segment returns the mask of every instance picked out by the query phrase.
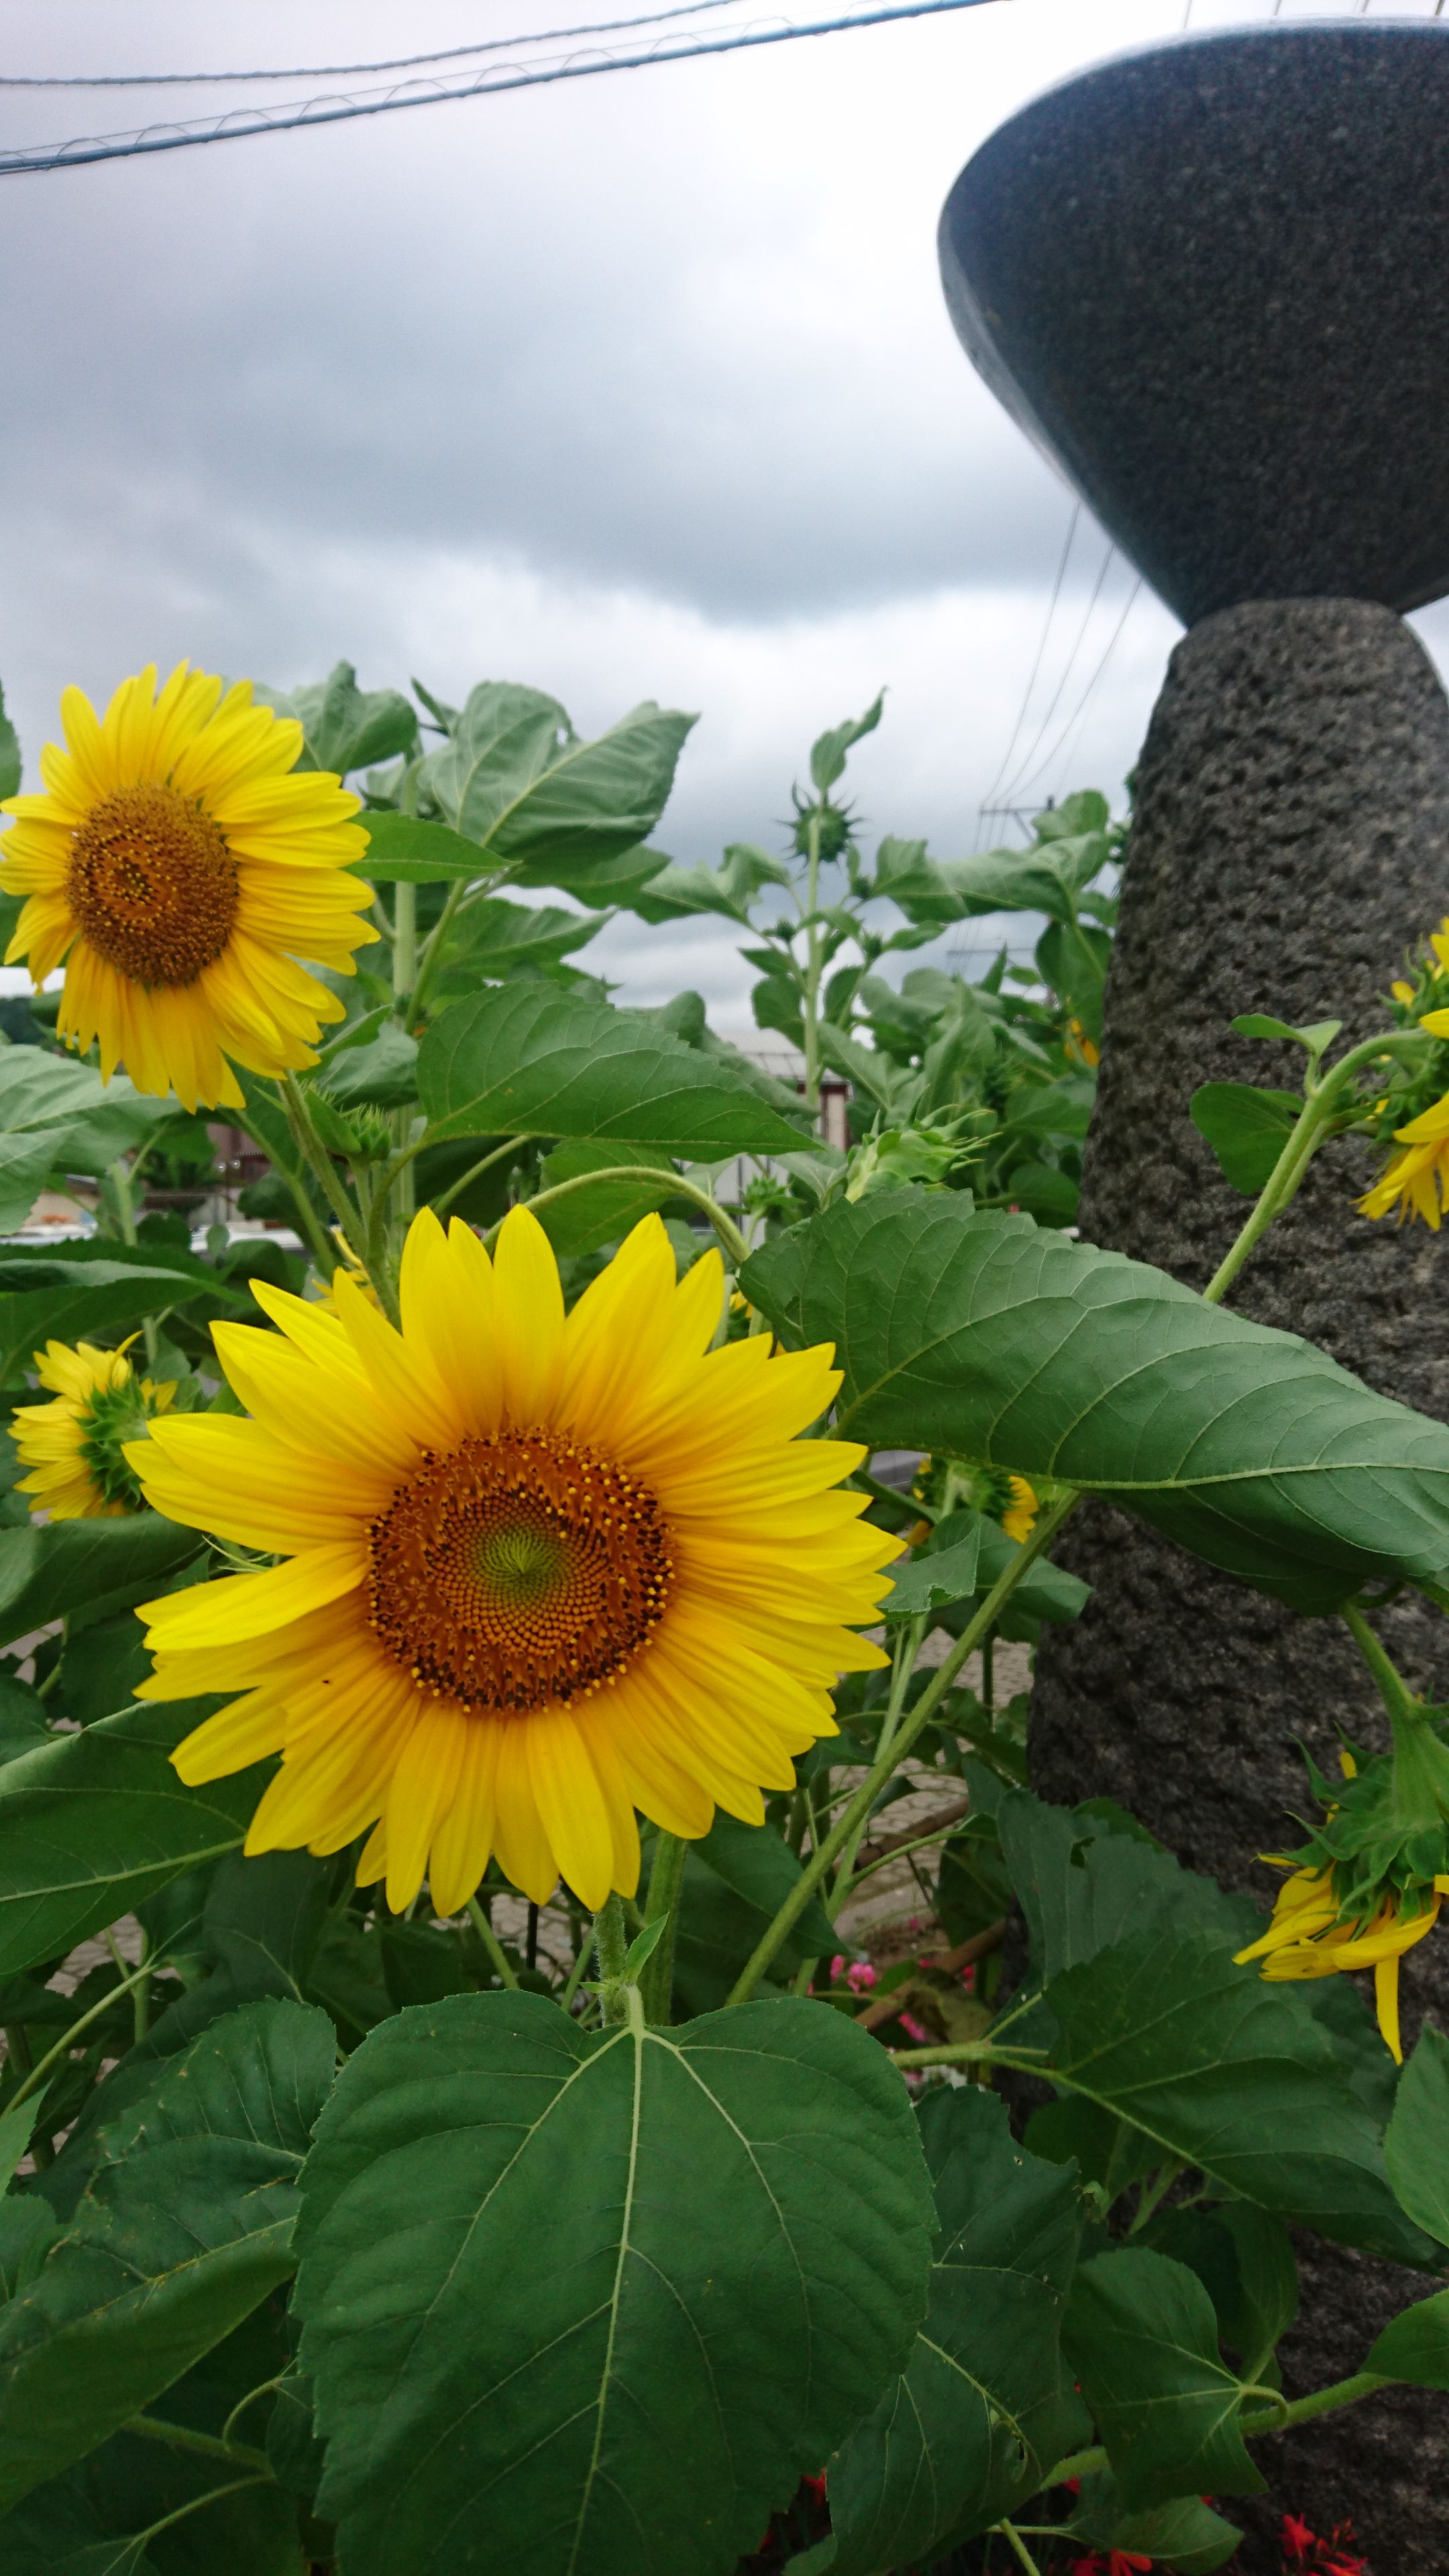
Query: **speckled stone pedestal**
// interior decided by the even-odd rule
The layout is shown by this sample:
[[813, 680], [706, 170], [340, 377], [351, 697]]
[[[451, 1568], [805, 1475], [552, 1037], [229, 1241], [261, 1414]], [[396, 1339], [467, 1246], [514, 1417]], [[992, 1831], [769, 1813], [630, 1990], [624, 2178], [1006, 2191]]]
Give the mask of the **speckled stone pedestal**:
[[[1106, 1018], [1099, 1099], [1085, 1158], [1082, 1235], [1204, 1286], [1239, 1228], [1249, 1204], [1228, 1187], [1189, 1118], [1191, 1094], [1208, 1079], [1296, 1086], [1297, 1051], [1234, 1038], [1229, 1020], [1258, 1009], [1295, 1023], [1341, 1015], [1347, 1044], [1384, 1024], [1376, 1002], [1408, 950], [1449, 911], [1449, 705], [1417, 640], [1392, 612], [1356, 600], [1299, 600], [1241, 605], [1205, 619], [1176, 650], [1143, 753]], [[1331, 1759], [1334, 1718], [1376, 1735], [1376, 1694], [1337, 1624], [1301, 1621], [1103, 1506], [1086, 1507], [1056, 1552], [1095, 1588], [1080, 1624], [1043, 1635], [1030, 1731], [1034, 1785], [1050, 1800], [1116, 1796], [1189, 1864], [1266, 1897], [1273, 1882], [1254, 1856], [1283, 1842], [1285, 1809], [1305, 1803], [1295, 1736]], [[1367, 1176], [1363, 1148], [1347, 1142], [1323, 1150], [1296, 1202], [1237, 1281], [1232, 1303], [1260, 1321], [1304, 1333], [1378, 1389], [1449, 1419], [1449, 1236], [1363, 1220], [1353, 1208]], [[1242, 2508], [1252, 2530], [1241, 2564], [1253, 2576], [1277, 2576], [1276, 2514], [1300, 2509], [1322, 2530], [1353, 2514], [1376, 2576], [1443, 2576], [1449, 2565], [1444, 2399], [1397, 2391], [1263, 2449], [1272, 2503]], [[1426, 2289], [1422, 2278], [1317, 2244], [1304, 2248], [1303, 2318], [1284, 2352], [1290, 2391], [1354, 2371], [1382, 2320]], [[1412, 1605], [1386, 1617], [1384, 1636], [1417, 1686], [1449, 1698], [1449, 1627]], [[1449, 2028], [1449, 1942], [1416, 1950], [1404, 1970], [1409, 2030], [1428, 2001]]]

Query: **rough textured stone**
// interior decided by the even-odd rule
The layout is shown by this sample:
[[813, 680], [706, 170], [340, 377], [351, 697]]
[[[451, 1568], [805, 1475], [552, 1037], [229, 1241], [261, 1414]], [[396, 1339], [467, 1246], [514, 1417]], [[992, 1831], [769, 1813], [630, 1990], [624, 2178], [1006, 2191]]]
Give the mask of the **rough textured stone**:
[[[1449, 905], [1449, 706], [1415, 637], [1385, 610], [1350, 599], [1239, 606], [1205, 622], [1176, 649], [1143, 753], [1107, 1009], [1099, 1102], [1086, 1152], [1082, 1233], [1205, 1286], [1249, 1206], [1225, 1184], [1187, 1112], [1200, 1082], [1229, 1078], [1293, 1088], [1301, 1060], [1292, 1049], [1234, 1038], [1230, 1018], [1256, 1008], [1295, 1023], [1342, 1015], [1348, 1042], [1384, 1024], [1375, 997]], [[1190, 1864], [1267, 1897], [1274, 1881], [1254, 1856], [1283, 1842], [1285, 1810], [1305, 1806], [1295, 1736], [1331, 1759], [1335, 1717], [1374, 1737], [1374, 1690], [1338, 1623], [1301, 1621], [1114, 1512], [1089, 1506], [1056, 1552], [1096, 1588], [1077, 1628], [1048, 1632], [1040, 1651], [1032, 1721], [1033, 1780], [1048, 1799], [1115, 1795]], [[1360, 1146], [1325, 1148], [1297, 1201], [1241, 1275], [1231, 1302], [1260, 1321], [1303, 1332], [1377, 1388], [1449, 1419], [1449, 1236], [1365, 1221], [1353, 1209], [1366, 1175]], [[1409, 2394], [1302, 2430], [1275, 2447], [1273, 2508], [1356, 2518], [1376, 2576], [1440, 2576], [1449, 2563], [1443, 2399]], [[1420, 2278], [1316, 2245], [1305, 2249], [1304, 2315], [1288, 2355], [1290, 2386], [1315, 2386], [1357, 2368], [1380, 2321], [1427, 2287]], [[1382, 1631], [1417, 1686], [1449, 1698], [1449, 1627], [1421, 1605], [1390, 1611]], [[1405, 1965], [1408, 2029], [1428, 1999], [1449, 2027], [1449, 1942], [1430, 1940]], [[1268, 2509], [1246, 2508], [1255, 2533], [1244, 2567], [1276, 2572]]]
[[1407, 609], [1449, 590], [1449, 445], [1438, 432], [1449, 402], [1449, 153], [1449, 22], [1350, 20], [1309, 25], [1281, 20], [1159, 44], [1101, 65], [1052, 90], [998, 128], [960, 175], [943, 212], [940, 250], [948, 304], [967, 350], [1012, 414], [1054, 456], [1115, 538], [1187, 624], [1244, 598], [1351, 595]]

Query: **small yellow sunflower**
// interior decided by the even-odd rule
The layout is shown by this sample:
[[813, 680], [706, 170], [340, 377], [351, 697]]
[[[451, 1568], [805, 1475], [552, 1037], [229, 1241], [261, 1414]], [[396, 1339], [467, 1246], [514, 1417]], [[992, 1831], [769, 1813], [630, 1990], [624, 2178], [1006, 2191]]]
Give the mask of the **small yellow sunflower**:
[[1380, 1178], [1358, 1203], [1361, 1212], [1373, 1219], [1384, 1217], [1397, 1207], [1401, 1223], [1405, 1217], [1420, 1216], [1435, 1232], [1440, 1229], [1442, 1207], [1449, 1203], [1449, 1101], [1449, 1096], [1394, 1132], [1394, 1141], [1403, 1148], [1390, 1162]]
[[1373, 1913], [1360, 1919], [1343, 1918], [1332, 1869], [1294, 1868], [1279, 1891], [1269, 1929], [1259, 1940], [1235, 1955], [1239, 1964], [1263, 1958], [1262, 1976], [1271, 1981], [1314, 1979], [1373, 1968], [1380, 2031], [1396, 2062], [1402, 2062], [1398, 1992], [1400, 1963], [1405, 1952], [1433, 1930], [1449, 1887], [1449, 1877], [1437, 1875], [1431, 1884], [1409, 1896], [1386, 1890]]
[[242, 1694], [188, 1737], [172, 1758], [188, 1783], [212, 1780], [280, 1750], [283, 1763], [255, 1813], [246, 1847], [336, 1851], [371, 1826], [358, 1882], [385, 1877], [390, 1906], [408, 1905], [427, 1871], [438, 1910], [457, 1912], [495, 1854], [510, 1880], [543, 1903], [561, 1874], [590, 1909], [638, 1884], [637, 1807], [671, 1833], [702, 1836], [717, 1805], [751, 1824], [763, 1821], [761, 1787], [789, 1789], [793, 1757], [835, 1729], [830, 1692], [840, 1672], [886, 1661], [852, 1630], [874, 1618], [898, 1542], [861, 1520], [865, 1497], [834, 1490], [865, 1454], [854, 1445], [795, 1437], [823, 1413], [840, 1383], [828, 1346], [785, 1355], [762, 1335], [709, 1348], [723, 1303], [723, 1269], [711, 1251], [677, 1284], [673, 1248], [658, 1217], [644, 1219], [566, 1317], [553, 1249], [535, 1217], [520, 1207], [505, 1219], [493, 1261], [467, 1226], [420, 1213], [404, 1246], [399, 1333], [339, 1270], [328, 1310], [255, 1281], [254, 1292], [279, 1333], [220, 1323], [213, 1332], [222, 1365], [253, 1419], [214, 1415], [161, 1424], [133, 1455], [149, 1501], [170, 1517], [288, 1560], [146, 1605], [155, 1669], [142, 1694], [160, 1700], [228, 1689]]
[[251, 683], [225, 684], [180, 664], [157, 692], [155, 666], [120, 684], [101, 719], [79, 688], [67, 688], [61, 702], [67, 749], [47, 745], [40, 764], [46, 793], [13, 796], [0, 809], [17, 819], [3, 842], [0, 889], [28, 897], [4, 962], [27, 959], [36, 989], [63, 960], [67, 970], [57, 1030], [83, 1052], [98, 1038], [104, 1079], [121, 1064], [139, 1089], [157, 1096], [173, 1090], [187, 1108], [243, 1105], [228, 1058], [263, 1076], [312, 1065], [321, 1023], [342, 1018], [342, 1004], [299, 960], [354, 973], [354, 950], [379, 934], [361, 920], [372, 891], [350, 868], [367, 847], [367, 832], [351, 820], [360, 804], [330, 772], [293, 773], [304, 742], [300, 725], [252, 704]]
[[17, 1486], [54, 1520], [118, 1516], [141, 1508], [140, 1481], [122, 1451], [154, 1417], [171, 1407], [176, 1383], [136, 1379], [125, 1349], [103, 1350], [82, 1342], [73, 1348], [53, 1340], [33, 1358], [40, 1384], [55, 1394], [50, 1404], [17, 1407], [13, 1417], [14, 1442], [20, 1461], [36, 1470]]

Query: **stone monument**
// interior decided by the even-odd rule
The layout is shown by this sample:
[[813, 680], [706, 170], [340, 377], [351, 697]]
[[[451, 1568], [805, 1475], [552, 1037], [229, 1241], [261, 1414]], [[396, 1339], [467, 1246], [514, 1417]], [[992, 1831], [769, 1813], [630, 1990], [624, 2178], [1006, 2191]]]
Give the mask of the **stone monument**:
[[[1347, 1044], [1384, 1024], [1378, 996], [1449, 906], [1449, 704], [1403, 613], [1449, 592], [1449, 22], [1269, 24], [1173, 41], [1103, 64], [1042, 97], [998, 129], [958, 178], [941, 219], [942, 276], [955, 327], [981, 373], [1190, 631], [1174, 653], [1140, 763], [1081, 1210], [1083, 1235], [1205, 1285], [1247, 1212], [1188, 1119], [1192, 1092], [1209, 1079], [1296, 1086], [1297, 1051], [1235, 1039], [1227, 1023], [1253, 1009], [1296, 1023], [1341, 1016]], [[1268, 1897], [1257, 1853], [1282, 1844], [1285, 1810], [1304, 1805], [1296, 1738], [1330, 1755], [1334, 1720], [1373, 1727], [1375, 1693], [1342, 1630], [1296, 1619], [1103, 1506], [1086, 1508], [1058, 1551], [1095, 1589], [1082, 1622], [1042, 1645], [1032, 1716], [1033, 1778], [1048, 1798], [1114, 1794], [1191, 1864]], [[1233, 1288], [1240, 1311], [1309, 1336], [1379, 1389], [1449, 1419], [1449, 1253], [1444, 1236], [1367, 1222], [1353, 1208], [1368, 1175], [1362, 1148], [1345, 1142], [1322, 1153], [1296, 1203]], [[1277, 2571], [1276, 2513], [1302, 2509], [1322, 2528], [1352, 2514], [1376, 2576], [1440, 2576], [1449, 2563], [1443, 2399], [1399, 2390], [1262, 2449], [1272, 2505], [1233, 2509], [1249, 2526], [1243, 2569]], [[1425, 2289], [1419, 2277], [1319, 2244], [1303, 2248], [1303, 2314], [1283, 2353], [1290, 2389], [1355, 2369], [1380, 2321]], [[1392, 1611], [1384, 1633], [1417, 1686], [1449, 1699], [1449, 1627], [1422, 1606]], [[1405, 1999], [1449, 2026], [1449, 1960], [1442, 1940], [1412, 1954]]]

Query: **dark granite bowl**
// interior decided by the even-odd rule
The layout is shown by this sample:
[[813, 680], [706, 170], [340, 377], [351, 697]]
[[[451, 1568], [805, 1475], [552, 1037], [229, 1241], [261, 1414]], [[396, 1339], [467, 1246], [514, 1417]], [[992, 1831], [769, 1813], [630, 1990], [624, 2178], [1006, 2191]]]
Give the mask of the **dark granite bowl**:
[[960, 174], [943, 211], [939, 246], [947, 301], [961, 341], [998, 397], [1060, 467], [1166, 602], [1188, 623], [1249, 597], [1358, 596], [1404, 611], [1449, 591], [1449, 22], [1352, 22], [1269, 24], [1171, 41], [1109, 61], [1049, 92], [1000, 127]]

